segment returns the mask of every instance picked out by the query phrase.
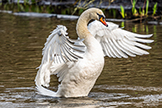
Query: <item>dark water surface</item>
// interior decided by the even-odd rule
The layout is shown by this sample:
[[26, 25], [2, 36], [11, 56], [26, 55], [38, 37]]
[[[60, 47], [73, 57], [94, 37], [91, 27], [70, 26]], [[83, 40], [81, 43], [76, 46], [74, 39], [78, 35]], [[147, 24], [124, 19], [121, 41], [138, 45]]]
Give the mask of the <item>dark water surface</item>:
[[[88, 97], [80, 98], [53, 98], [41, 96], [36, 94], [36, 91], [34, 81], [37, 71], [38, 70], [34, 69], [40, 65], [42, 55], [41, 55], [44, 44], [48, 35], [56, 26], [60, 24], [64, 25], [68, 28], [68, 32], [70, 37], [75, 38], [76, 36], [75, 29], [76, 21], [70, 20], [61, 20], [53, 18], [34, 18], [15, 16], [8, 14], [0, 13], [0, 107], [10, 108], [15, 107], [40, 107], [44, 108], [61, 107], [73, 107], [84, 108], [109, 107], [113, 108], [120, 107], [127, 108], [134, 107], [155, 107], [162, 108], [162, 25], [148, 25], [132, 23], [125, 23], [125, 29], [131, 31], [139, 33], [146, 34], [152, 33], [155, 35], [151, 38], [154, 39], [154, 43], [148, 45], [152, 46], [152, 48], [150, 51], [150, 55], [138, 56], [134, 58], [130, 57], [127, 59], [123, 59], [105, 58], [105, 66], [103, 71], [89, 95]], [[52, 89], [56, 90], [58, 85], [57, 78], [53, 76], [51, 83]], [[117, 23], [120, 25], [122, 23]]]

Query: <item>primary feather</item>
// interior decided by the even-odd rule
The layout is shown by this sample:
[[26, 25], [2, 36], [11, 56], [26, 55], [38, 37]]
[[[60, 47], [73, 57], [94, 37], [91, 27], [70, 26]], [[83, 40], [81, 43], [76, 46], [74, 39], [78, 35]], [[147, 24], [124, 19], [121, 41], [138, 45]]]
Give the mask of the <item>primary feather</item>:
[[113, 23], [107, 21], [108, 27], [103, 26], [100, 22], [96, 20], [96, 21], [93, 22], [89, 24], [88, 29], [95, 38], [97, 38], [100, 43], [101, 43], [105, 56], [107, 56], [115, 58], [122, 58], [120, 57], [127, 58], [129, 56], [135, 57], [137, 55], [150, 54], [146, 51], [142, 49], [151, 49], [151, 47], [140, 43], [152, 43], [153, 41], [154, 40], [142, 39], [144, 38], [148, 38], [152, 36], [152, 34], [146, 35], [142, 35], [130, 32], [122, 29], [117, 25]]

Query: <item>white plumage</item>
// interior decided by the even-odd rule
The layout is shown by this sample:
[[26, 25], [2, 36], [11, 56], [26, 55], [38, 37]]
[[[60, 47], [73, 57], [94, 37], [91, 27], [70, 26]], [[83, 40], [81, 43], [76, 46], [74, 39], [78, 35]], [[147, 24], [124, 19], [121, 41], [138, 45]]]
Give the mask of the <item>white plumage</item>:
[[153, 35], [152, 34], [146, 35], [142, 35], [130, 32], [122, 29], [117, 25], [113, 23], [109, 22], [106, 23], [110, 26], [108, 27], [106, 27], [102, 25], [99, 21], [95, 21], [91, 23], [90, 23], [89, 27], [88, 25], [89, 30], [94, 37], [99, 40], [100, 44], [101, 44], [105, 55], [111, 57], [116, 58], [122, 58], [120, 57], [128, 58], [128, 55], [134, 57], [137, 55], [150, 54], [146, 51], [142, 50], [143, 49], [151, 49], [151, 47], [140, 43], [151, 43], [154, 41], [152, 40], [141, 39], [144, 38], [149, 38]]
[[[66, 33], [67, 29], [65, 26], [59, 25], [57, 27], [54, 31], [52, 31], [48, 38], [42, 53], [43, 56], [42, 61], [36, 76], [35, 81], [37, 88], [38, 92], [42, 95], [57, 97], [74, 97], [87, 96], [94, 85], [98, 77], [102, 71], [104, 64], [104, 56], [116, 58], [128, 58], [128, 56], [134, 57], [137, 55], [150, 54], [144, 49], [151, 49], [151, 47], [141, 43], [150, 43], [154, 41], [142, 38], [148, 38], [152, 36], [152, 34], [148, 35], [142, 35], [134, 33], [124, 30], [120, 28], [116, 24], [109, 22], [98, 21], [102, 15], [104, 19], [104, 15], [101, 10], [95, 8], [91, 8], [84, 12], [79, 19], [77, 25], [77, 32], [79, 36], [78, 40], [70, 40]], [[47, 89], [42, 86], [48, 87], [50, 82], [50, 75], [57, 75], [58, 79], [61, 83], [58, 87], [58, 91], [56, 92]], [[97, 19], [92, 22], [87, 27], [87, 23], [92, 19]], [[106, 28], [106, 22], [109, 25]]]

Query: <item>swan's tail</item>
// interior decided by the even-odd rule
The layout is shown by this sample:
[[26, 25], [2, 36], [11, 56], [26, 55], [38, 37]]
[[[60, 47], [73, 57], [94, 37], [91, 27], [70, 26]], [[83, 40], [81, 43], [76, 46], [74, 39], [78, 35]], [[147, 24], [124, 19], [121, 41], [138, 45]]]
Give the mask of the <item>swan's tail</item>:
[[38, 91], [37, 93], [41, 95], [53, 97], [58, 97], [56, 94], [56, 92], [49, 90], [45, 88], [40, 85], [39, 86], [37, 85], [36, 87]]
[[48, 63], [44, 63], [46, 64], [40, 65], [40, 67], [38, 67], [39, 69], [36, 76], [35, 81], [36, 87], [38, 91], [37, 93], [45, 96], [55, 97], [59, 97], [56, 95], [56, 92], [50, 90], [43, 87], [43, 86], [48, 87], [49, 86], [50, 78], [50, 74], [49, 65], [51, 64]]

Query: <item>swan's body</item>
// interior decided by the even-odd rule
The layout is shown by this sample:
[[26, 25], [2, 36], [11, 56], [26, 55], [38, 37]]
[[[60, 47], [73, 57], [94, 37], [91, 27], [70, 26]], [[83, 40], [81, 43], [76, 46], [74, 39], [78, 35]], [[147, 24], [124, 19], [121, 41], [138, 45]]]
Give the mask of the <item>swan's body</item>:
[[[56, 28], [48, 38], [44, 48], [42, 62], [40, 66], [35, 80], [39, 93], [43, 95], [57, 97], [74, 97], [87, 96], [94, 85], [97, 79], [101, 73], [104, 65], [104, 56], [115, 57], [121, 58], [122, 57], [127, 58], [129, 54], [129, 56], [148, 54], [149, 53], [136, 47], [136, 46], [140, 47], [144, 49], [150, 49], [151, 47], [135, 42], [137, 41], [139, 42], [150, 43], [154, 41], [150, 40], [140, 39], [137, 37], [143, 38], [147, 38], [153, 35], [141, 35], [132, 33], [121, 29], [116, 25], [112, 23], [108, 22], [106, 23], [104, 19], [104, 15], [100, 9], [92, 8], [87, 10], [82, 14], [78, 20], [77, 27], [76, 26], [77, 33], [80, 39], [73, 41], [69, 39], [66, 35], [66, 27], [60, 25]], [[57, 93], [42, 87], [42, 85], [47, 87], [49, 86], [50, 78], [50, 74], [56, 74], [59, 78], [60, 83]], [[102, 22], [96, 21], [93, 22], [87, 27], [88, 22], [92, 19], [99, 20]], [[108, 27], [106, 27], [108, 23]], [[84, 41], [81, 40], [84, 39]]]

